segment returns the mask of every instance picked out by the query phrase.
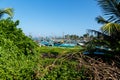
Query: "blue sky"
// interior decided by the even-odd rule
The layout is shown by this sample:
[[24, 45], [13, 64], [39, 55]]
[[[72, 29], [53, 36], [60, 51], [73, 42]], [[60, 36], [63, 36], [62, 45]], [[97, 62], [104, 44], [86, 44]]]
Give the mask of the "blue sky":
[[34, 36], [62, 36], [64, 32], [64, 34], [72, 34], [81, 35], [85, 34], [87, 29], [91, 29], [100, 30], [98, 29], [102, 26], [96, 23], [95, 18], [96, 17], [99, 15], [101, 15], [101, 10], [99, 6], [98, 6], [96, 1], [94, 0], [0, 0], [0, 6], [1, 10], [3, 8], [10, 7], [14, 9], [14, 20], [20, 20], [20, 25], [17, 27], [21, 28], [26, 35], [30, 34]]

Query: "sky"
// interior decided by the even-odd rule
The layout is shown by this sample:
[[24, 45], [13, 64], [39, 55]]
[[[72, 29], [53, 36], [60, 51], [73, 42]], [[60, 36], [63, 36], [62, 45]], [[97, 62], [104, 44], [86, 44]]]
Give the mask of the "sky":
[[9, 7], [14, 9], [14, 15], [13, 19], [14, 21], [19, 20], [20, 22], [18, 28], [21, 28], [26, 35], [39, 36], [60, 36], [68, 34], [73, 34], [81, 36], [87, 32], [87, 29], [92, 29], [99, 30], [99, 29], [101, 26], [95, 20], [96, 17], [102, 14], [101, 9], [97, 3], [97, 1], [95, 0], [0, 0], [0, 9], [7, 8]]

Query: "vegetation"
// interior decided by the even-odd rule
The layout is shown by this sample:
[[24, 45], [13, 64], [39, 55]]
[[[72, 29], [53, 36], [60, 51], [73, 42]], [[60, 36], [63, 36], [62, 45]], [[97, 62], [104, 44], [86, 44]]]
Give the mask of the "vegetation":
[[[1, 17], [0, 24], [0, 79], [10, 80], [116, 80], [120, 79], [120, 55], [118, 54], [120, 50], [120, 36], [118, 35], [120, 32], [119, 16], [120, 17], [119, 11], [119, 7], [120, 5], [118, 0], [97, 0], [99, 4], [102, 8], [105, 13], [105, 15], [109, 15], [107, 20], [100, 16], [96, 18], [98, 22], [103, 24], [103, 26], [100, 31], [92, 30], [89, 31], [94, 32], [98, 35], [96, 37], [92, 36], [89, 36], [89, 34], [85, 34], [82, 38], [92, 38], [87, 49], [91, 51], [96, 46], [106, 46], [110, 47], [113, 51], [109, 54], [101, 55], [86, 55], [82, 54], [84, 50], [85, 46], [84, 48], [79, 47], [69, 48], [47, 47], [40, 47], [29, 37], [24, 34], [20, 28], [17, 28], [17, 25], [19, 25], [19, 20], [15, 21], [14, 21], [10, 18], [5, 19], [1, 18], [3, 14], [7, 13], [8, 15], [12, 16], [12, 9], [8, 8], [4, 10], [0, 10], [0, 19]], [[74, 35], [66, 35], [66, 38], [76, 39], [80, 38], [78, 36]]]
[[12, 17], [13, 15], [13, 9], [11, 8], [8, 8], [4, 9], [0, 9], [0, 18], [2, 18], [4, 14], [7, 14]]
[[65, 37], [66, 39], [77, 40], [81, 38], [77, 35], [70, 35], [69, 34], [65, 35]]
[[[59, 48], [45, 47], [41, 47], [41, 48], [30, 38], [26, 36], [25, 35], [20, 28], [16, 28], [19, 23], [19, 21], [15, 21], [15, 22], [10, 18], [6, 18], [8, 19], [4, 19], [0, 20], [0, 59], [0, 79], [16, 79], [14, 80], [23, 79], [27, 79], [25, 80], [34, 79], [65, 79], [63, 80], [72, 79], [84, 79], [86, 78], [83, 73], [86, 71], [85, 66], [81, 67], [81, 69], [77, 69], [77, 65], [80, 63], [72, 56], [79, 55], [77, 54], [80, 50], [80, 48], [79, 47], [73, 48]], [[71, 59], [70, 57], [71, 55]]]
[[98, 44], [104, 43], [104, 45], [109, 46], [112, 50], [114, 54], [119, 54], [120, 48], [120, 35], [119, 37], [120, 31], [120, 4], [119, 0], [97, 0], [98, 2], [98, 3], [102, 9], [104, 14], [105, 15], [107, 16], [107, 20], [105, 19], [101, 16], [99, 16], [96, 18], [97, 22], [103, 24], [102, 28], [101, 26], [101, 31], [91, 30], [88, 31], [93, 32], [96, 34], [97, 34], [96, 42], [97, 41], [98, 41], [97, 45]]
[[79, 54], [82, 54], [78, 52], [81, 50], [77, 48], [78, 49], [74, 48], [64, 48], [48, 47], [43, 47], [39, 49], [41, 50], [40, 51], [42, 55], [41, 54], [41, 59], [39, 60], [38, 65], [40, 68], [36, 70], [36, 78], [39, 79], [46, 79], [57, 80], [55, 79], [62, 80], [60, 79], [66, 80], [71, 79], [69, 80], [76, 79], [84, 79], [88, 78], [84, 75], [86, 71], [86, 70], [84, 66], [81, 66], [81, 68], [79, 68], [79, 62], [77, 58], [78, 58]]
[[[26, 36], [25, 35], [22, 31], [22, 30], [16, 27], [18, 25], [19, 21], [14, 22], [14, 21], [11, 20], [11, 18], [6, 18], [8, 19], [4, 19], [0, 20], [0, 77], [1, 75], [0, 79], [28, 79], [32, 78], [33, 73], [34, 73], [33, 69], [35, 65], [34, 61], [36, 60], [34, 54], [36, 54], [35, 50], [37, 47], [37, 46], [33, 41], [33, 40]], [[31, 60], [32, 59], [34, 60]]]
[[[100, 31], [92, 30], [87, 30], [90, 32], [95, 34], [93, 35], [97, 35], [88, 43], [88, 51], [92, 52], [92, 54], [95, 50], [96, 52], [96, 46], [100, 46], [110, 48], [108, 49], [112, 49], [110, 51], [108, 50], [103, 52], [106, 54], [102, 55], [88, 55], [93, 58], [91, 59], [94, 60], [91, 64], [92, 64], [96, 67], [94, 67], [97, 72], [94, 74], [96, 74], [96, 78], [94, 78], [98, 80], [101, 79], [105, 80], [108, 79], [116, 80], [120, 78], [119, 70], [120, 66], [119, 67], [120, 63], [120, 53], [119, 55], [120, 51], [120, 34], [119, 36], [120, 32], [120, 1], [118, 0], [97, 0], [98, 2], [98, 6], [99, 4], [102, 9], [104, 14], [107, 18], [106, 19], [101, 16], [99, 16], [96, 18], [97, 22], [103, 24], [103, 26], [102, 26]], [[116, 68], [117, 72], [115, 72], [115, 73], [119, 73], [118, 74], [116, 75], [113, 73], [112, 73], [110, 69], [114, 70], [115, 71]], [[106, 66], [110, 66], [105, 69], [103, 68]], [[97, 61], [98, 62], [97, 66], [96, 64], [93, 63], [96, 62]], [[109, 75], [107, 74], [108, 72], [109, 74]], [[107, 77], [109, 76], [110, 78]], [[100, 63], [99, 65], [99, 61]], [[98, 52], [98, 49], [97, 50]], [[100, 61], [99, 60], [100, 58]], [[103, 65], [104, 64], [106, 65]]]

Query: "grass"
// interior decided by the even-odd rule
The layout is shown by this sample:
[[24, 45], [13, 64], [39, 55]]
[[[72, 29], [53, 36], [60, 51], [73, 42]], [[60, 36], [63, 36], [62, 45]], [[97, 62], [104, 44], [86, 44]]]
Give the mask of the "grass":
[[78, 52], [83, 48], [81, 47], [77, 47], [79, 46], [72, 48], [59, 47], [40, 47], [40, 53], [56, 53], [60, 54], [72, 52]]
[[84, 72], [85, 68], [83, 67], [82, 66], [80, 71], [79, 69], [81, 68], [78, 68], [79, 60], [78, 62], [77, 56], [81, 49], [82, 51], [82, 48], [80, 47], [69, 48], [59, 47], [40, 47], [39, 50], [41, 56], [38, 61], [37, 70], [35, 70], [35, 73], [36, 79], [40, 79], [57, 80], [55, 79], [60, 80], [67, 80], [80, 79], [78, 80], [83, 79], [85, 79]]

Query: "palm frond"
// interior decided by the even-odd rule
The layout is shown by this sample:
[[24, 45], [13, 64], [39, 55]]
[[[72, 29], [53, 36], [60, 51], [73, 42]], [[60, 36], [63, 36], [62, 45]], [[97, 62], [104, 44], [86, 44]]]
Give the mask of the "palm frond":
[[4, 9], [4, 12], [10, 16], [12, 17], [13, 15], [13, 9], [11, 8], [8, 8]]
[[88, 29], [88, 33], [93, 33], [94, 34], [99, 38], [101, 36], [107, 37], [109, 36], [101, 32], [96, 30]]
[[113, 37], [106, 34], [102, 32], [95, 30], [88, 29], [88, 33], [92, 33], [95, 34], [98, 39], [100, 39], [102, 36], [103, 40], [110, 41], [108, 42], [113, 41], [114, 41], [114, 38]]
[[99, 16], [94, 19], [99, 23], [102, 24], [110, 23], [101, 16]]
[[11, 8], [8, 8], [0, 10], [0, 18], [5, 14], [7, 14], [12, 17], [13, 15], [13, 9]]
[[101, 31], [105, 34], [109, 35], [110, 36], [119, 36], [116, 34], [120, 33], [120, 24], [114, 23], [109, 23], [105, 24], [105, 25], [101, 27]]
[[3, 10], [0, 10], [0, 18], [4, 15]]
[[114, 21], [118, 23], [120, 23], [119, 19], [120, 21], [120, 0], [97, 0], [98, 2], [98, 6], [99, 4], [102, 9], [104, 14], [109, 16], [109, 21]]

